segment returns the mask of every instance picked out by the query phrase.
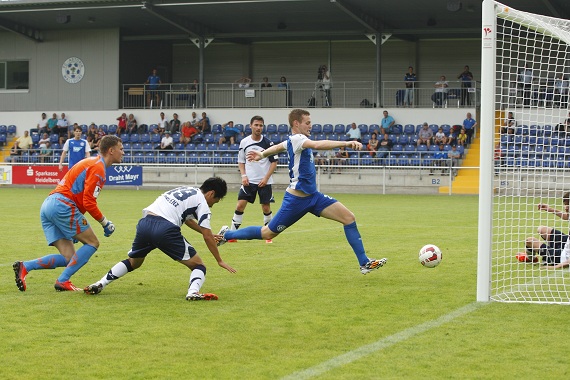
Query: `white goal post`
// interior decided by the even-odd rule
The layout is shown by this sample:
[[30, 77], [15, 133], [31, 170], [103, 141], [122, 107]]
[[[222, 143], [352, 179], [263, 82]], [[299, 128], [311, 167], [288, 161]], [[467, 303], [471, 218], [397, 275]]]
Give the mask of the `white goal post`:
[[[569, 120], [570, 44], [570, 21], [520, 11], [491, 0], [484, 0], [482, 23], [482, 56], [480, 134], [481, 141], [479, 217], [478, 238], [477, 301], [485, 301], [570, 304], [570, 269], [547, 269], [548, 263], [561, 261], [553, 253], [544, 249], [527, 249], [531, 237], [540, 243], [548, 243], [538, 232], [539, 226], [551, 227], [568, 235], [570, 224], [553, 213], [553, 209], [564, 211], [563, 194], [570, 191], [570, 126], [564, 126], [564, 121]], [[553, 208], [549, 211], [539, 209], [538, 204], [548, 204]], [[527, 256], [520, 261], [515, 255], [520, 252]]]

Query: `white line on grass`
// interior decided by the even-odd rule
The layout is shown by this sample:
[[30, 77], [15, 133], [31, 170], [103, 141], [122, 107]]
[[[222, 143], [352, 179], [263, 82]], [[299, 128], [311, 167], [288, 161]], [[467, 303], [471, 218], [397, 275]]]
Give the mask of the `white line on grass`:
[[407, 329], [364, 346], [358, 348], [301, 371], [296, 372], [284, 377], [283, 380], [290, 380], [309, 379], [331, 370], [353, 362], [373, 353], [389, 347], [397, 343], [404, 341], [433, 328], [438, 327], [457, 318], [469, 313], [489, 303], [482, 303], [474, 302], [438, 318]]

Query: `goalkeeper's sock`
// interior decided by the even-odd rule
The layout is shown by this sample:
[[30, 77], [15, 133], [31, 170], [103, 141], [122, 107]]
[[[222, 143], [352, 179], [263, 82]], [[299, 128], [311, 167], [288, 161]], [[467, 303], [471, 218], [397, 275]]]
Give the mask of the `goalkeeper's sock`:
[[63, 267], [67, 266], [67, 262], [64, 256], [60, 254], [51, 254], [37, 259], [24, 262], [24, 266], [28, 272], [32, 270], [47, 269], [54, 269], [58, 267]]
[[114, 265], [108, 272], [99, 282], [104, 286], [108, 285], [111, 282], [117, 279], [134, 270], [131, 265], [130, 260], [126, 259]]
[[69, 280], [71, 276], [77, 272], [82, 267], [88, 262], [91, 257], [97, 250], [93, 245], [86, 244], [77, 250], [77, 251], [72, 257], [67, 266], [58, 278], [57, 281], [62, 283]]
[[236, 210], [232, 219], [232, 222], [230, 226], [230, 231], [233, 231], [238, 230], [242, 223], [243, 217], [244, 212], [241, 212]]
[[269, 223], [272, 219], [272, 213], [271, 211], [267, 214], [264, 213], [264, 226], [268, 225]]
[[366, 255], [360, 234], [357, 227], [356, 222], [344, 226], [344, 230], [346, 237], [354, 252], [359, 262], [360, 266], [365, 265], [369, 260]]
[[251, 226], [239, 230], [233, 231], [227, 231], [224, 235], [225, 240], [231, 240], [235, 239], [240, 240], [250, 240], [255, 239], [259, 240], [263, 238], [261, 232], [262, 226]]
[[202, 286], [205, 281], [206, 269], [204, 265], [197, 265], [192, 271], [190, 277], [189, 287], [188, 291], [188, 295], [195, 293], [199, 293]]

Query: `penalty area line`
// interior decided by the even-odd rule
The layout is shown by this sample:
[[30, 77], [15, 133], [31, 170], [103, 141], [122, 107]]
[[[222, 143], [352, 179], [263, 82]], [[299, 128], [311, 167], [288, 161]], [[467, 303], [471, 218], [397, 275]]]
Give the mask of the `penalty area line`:
[[328, 360], [309, 368], [293, 373], [282, 378], [282, 380], [292, 380], [309, 379], [331, 370], [353, 362], [373, 353], [377, 352], [390, 347], [400, 342], [404, 341], [429, 330], [440, 326], [462, 316], [474, 311], [489, 303], [474, 302], [433, 320], [423, 323], [386, 337], [367, 345], [358, 348]]

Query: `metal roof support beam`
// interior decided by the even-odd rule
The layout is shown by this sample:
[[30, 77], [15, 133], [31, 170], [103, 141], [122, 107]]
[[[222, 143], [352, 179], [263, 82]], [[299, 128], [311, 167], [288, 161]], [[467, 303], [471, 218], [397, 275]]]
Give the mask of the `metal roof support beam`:
[[176, 16], [172, 15], [168, 12], [160, 9], [160, 10], [155, 7], [148, 1], [142, 1], [142, 9], [150, 13], [164, 21], [183, 31], [188, 34], [192, 38], [197, 38], [201, 37], [202, 32], [196, 32], [190, 29], [183, 25], [184, 21]]
[[381, 22], [359, 9], [355, 9], [348, 5], [342, 3], [338, 0], [331, 0], [329, 1], [338, 7], [347, 14], [366, 28], [370, 32], [379, 33], [382, 28]]
[[3, 29], [7, 31], [15, 33], [21, 36], [31, 40], [35, 42], [43, 42], [43, 33], [39, 30], [33, 28], [26, 25], [8, 22], [4, 20], [0, 20], [0, 29]]

